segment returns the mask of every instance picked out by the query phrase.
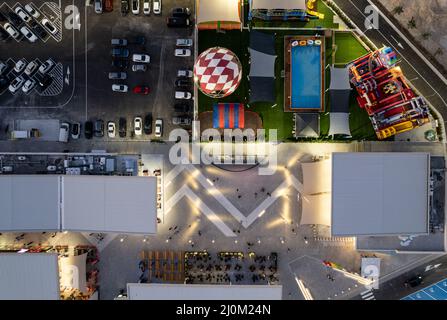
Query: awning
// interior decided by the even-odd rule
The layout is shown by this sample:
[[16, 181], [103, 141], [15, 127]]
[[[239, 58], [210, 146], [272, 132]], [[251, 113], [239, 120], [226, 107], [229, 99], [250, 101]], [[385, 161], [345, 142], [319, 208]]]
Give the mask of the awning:
[[276, 55], [275, 48], [275, 35], [257, 31], [255, 30], [251, 30], [250, 33], [250, 48], [259, 52], [270, 55]]
[[260, 52], [249, 48], [250, 56], [250, 72], [249, 77], [268, 77], [275, 78], [275, 67], [276, 55], [271, 55]]
[[267, 102], [276, 102], [275, 82], [275, 78], [265, 77], [250, 77], [250, 102], [258, 102], [262, 101]]
[[349, 90], [330, 90], [331, 112], [336, 113], [349, 113], [349, 103], [351, 91]]
[[302, 217], [301, 215], [300, 225], [310, 225], [314, 224], [319, 225], [331, 226], [331, 195], [327, 193], [323, 194], [313, 195], [307, 195], [302, 197]]
[[236, 22], [241, 23], [241, 20], [239, 12], [240, 10], [240, 0], [198, 0], [197, 11], [197, 24], [220, 21], [221, 22]]
[[64, 287], [76, 289], [80, 291], [85, 294], [89, 293], [88, 292], [86, 277], [86, 267], [87, 253], [75, 256], [71, 255], [67, 257], [62, 256], [59, 258], [60, 272], [60, 286]]
[[314, 194], [329, 192], [331, 192], [331, 162], [328, 160], [324, 160], [322, 161], [318, 161], [306, 163], [301, 163], [303, 175], [303, 181], [304, 187], [303, 194], [309, 195]]
[[344, 68], [336, 68], [332, 66], [330, 69], [330, 73], [331, 79], [329, 90], [351, 90], [351, 88], [349, 78], [349, 69], [348, 67]]
[[330, 113], [330, 125], [329, 136], [340, 135], [344, 135], [351, 138], [351, 134], [349, 126], [349, 114], [347, 113]]

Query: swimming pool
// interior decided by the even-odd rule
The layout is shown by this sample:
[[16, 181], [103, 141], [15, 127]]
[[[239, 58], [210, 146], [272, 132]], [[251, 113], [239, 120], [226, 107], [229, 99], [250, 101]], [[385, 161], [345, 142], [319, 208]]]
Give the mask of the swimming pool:
[[321, 109], [322, 83], [321, 47], [316, 45], [291, 46], [291, 102], [290, 109]]
[[447, 300], [447, 279], [445, 279], [435, 284], [418, 291], [401, 299], [402, 300]]

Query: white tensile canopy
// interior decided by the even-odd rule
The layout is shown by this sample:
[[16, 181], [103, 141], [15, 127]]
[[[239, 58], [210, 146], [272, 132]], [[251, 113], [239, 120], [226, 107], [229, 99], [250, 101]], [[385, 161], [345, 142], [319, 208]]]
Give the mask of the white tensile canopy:
[[307, 195], [302, 197], [302, 214], [301, 218], [300, 225], [314, 225], [312, 224], [320, 225], [331, 226], [331, 195], [327, 193], [322, 194], [314, 195]]
[[291, 10], [293, 9], [306, 10], [306, 0], [251, 0], [251, 8], [252, 10], [259, 9], [280, 9]]
[[87, 253], [83, 253], [85, 254], [74, 256], [71, 255], [67, 257], [60, 256], [59, 260], [60, 272], [60, 286], [64, 287], [76, 289], [80, 291], [85, 294], [87, 293], [86, 271], [86, 267]]
[[197, 9], [197, 24], [209, 22], [221, 21], [224, 22], [235, 22], [240, 23], [241, 19], [239, 14], [239, 10], [240, 4], [239, 0], [197, 0], [198, 4]]
[[340, 113], [336, 112], [338, 113], [330, 113], [330, 129], [328, 134], [329, 136], [340, 135], [344, 135], [350, 137], [351, 135], [350, 129], [349, 126], [349, 113]]
[[306, 163], [301, 163], [303, 174], [303, 180], [304, 188], [303, 193], [306, 195], [322, 193], [329, 192], [331, 191], [331, 162], [328, 160], [319, 161]]
[[185, 284], [155, 284], [127, 283], [127, 294], [129, 300], [282, 300], [282, 285], [207, 285]]

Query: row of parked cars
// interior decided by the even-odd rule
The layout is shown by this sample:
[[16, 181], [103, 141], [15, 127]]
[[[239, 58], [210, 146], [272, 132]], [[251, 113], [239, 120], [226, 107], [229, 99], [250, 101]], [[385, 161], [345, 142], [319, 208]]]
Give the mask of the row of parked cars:
[[48, 38], [49, 34], [55, 34], [59, 31], [50, 20], [45, 17], [36, 9], [32, 3], [23, 6], [17, 4], [14, 10], [4, 9], [0, 11], [0, 40], [5, 41], [11, 38], [13, 38], [18, 41], [22, 40], [24, 38], [33, 43], [39, 39], [44, 40]]
[[[160, 16], [161, 12], [162, 4], [162, 0], [142, 0], [143, 13], [148, 16], [151, 12], [151, 8], [152, 6], [153, 13]], [[121, 11], [122, 15], [127, 15], [129, 12], [129, 7], [131, 7], [131, 10], [134, 15], [138, 15], [140, 12], [140, 0], [130, 0], [132, 4], [129, 4], [129, 0], [121, 0]], [[102, 0], [96, 0], [95, 1], [99, 2]], [[101, 12], [95, 11], [99, 14]]]
[[191, 24], [190, 17], [190, 13], [191, 15], [189, 8], [185, 8], [180, 7], [176, 8], [172, 8], [171, 15], [167, 18], [166, 22], [168, 27], [189, 27]]

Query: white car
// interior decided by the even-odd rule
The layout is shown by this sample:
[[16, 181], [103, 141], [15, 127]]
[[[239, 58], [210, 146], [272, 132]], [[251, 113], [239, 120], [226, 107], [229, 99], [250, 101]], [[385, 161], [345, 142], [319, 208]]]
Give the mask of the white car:
[[134, 129], [135, 135], [142, 135], [142, 118], [140, 117], [135, 117], [134, 122]]
[[15, 65], [14, 70], [16, 73], [20, 73], [24, 70], [27, 65], [27, 63], [25, 59], [20, 59], [22, 60], [17, 61]]
[[98, 14], [101, 14], [103, 11], [103, 6], [102, 1], [104, 0], [95, 0], [95, 5], [94, 3], [95, 8], [95, 12]]
[[38, 39], [34, 33], [26, 26], [23, 26], [20, 30], [23, 35], [32, 43], [33, 43]]
[[40, 13], [35, 10], [31, 5], [32, 4], [26, 4], [25, 6], [25, 10], [33, 17], [36, 19], [39, 18], [40, 14]]
[[184, 99], [188, 100], [191, 99], [192, 96], [190, 92], [182, 91], [176, 91], [175, 94], [175, 98], [178, 99]]
[[176, 44], [176, 46], [183, 47], [191, 47], [193, 43], [193, 40], [191, 39], [177, 39]]
[[31, 21], [31, 17], [29, 15], [22, 7], [18, 6], [17, 6], [14, 11], [24, 22], [29, 22]]
[[162, 136], [163, 128], [163, 123], [162, 119], [156, 119], [155, 124], [155, 135], [156, 137], [160, 137]]
[[132, 65], [132, 71], [135, 72], [145, 72], [147, 69], [146, 65], [140, 64], [136, 64]]
[[187, 49], [176, 49], [175, 52], [175, 56], [178, 57], [187, 57], [191, 56], [191, 50]]
[[143, 0], [143, 12], [145, 15], [149, 15], [151, 10], [151, 1], [149, 0]]
[[17, 40], [18, 39], [19, 39], [21, 34], [20, 33], [14, 26], [9, 23], [5, 23], [3, 27], [8, 33], [10, 36]]
[[31, 91], [36, 85], [36, 81], [34, 79], [30, 79], [26, 81], [22, 88], [22, 91], [25, 93], [27, 93]]
[[21, 88], [25, 81], [24, 77], [22, 76], [18, 76], [20, 77], [15, 78], [10, 85], [9, 88], [8, 88], [11, 93], [15, 93], [17, 91]]
[[193, 76], [193, 72], [190, 70], [178, 70], [177, 75], [177, 77], [183, 77], [192, 78]]
[[42, 26], [44, 26], [50, 33], [55, 34], [56, 34], [58, 30], [57, 29], [53, 24], [52, 22], [45, 18], [41, 21]]
[[138, 15], [140, 10], [140, 3], [139, 5], [140, 0], [131, 0], [132, 2], [132, 12], [134, 15]]
[[153, 0], [153, 10], [154, 14], [159, 14], [157, 15], [161, 14], [162, 2], [162, 0]]
[[34, 61], [32, 61], [26, 66], [25, 73], [25, 74], [29, 76], [30, 75], [38, 68], [38, 63]]
[[46, 74], [55, 64], [52, 59], [49, 59], [43, 63], [39, 68], [38, 71], [42, 74]]
[[150, 56], [146, 54], [133, 54], [132, 56], [132, 60], [133, 62], [144, 63], [150, 63]]
[[128, 92], [128, 86], [126, 85], [117, 84], [113, 84], [112, 87], [112, 91], [116, 92], [120, 92], [124, 93]]
[[113, 121], [109, 121], [108, 124], [107, 129], [109, 139], [110, 138], [115, 138], [116, 134], [116, 126], [114, 122]]

